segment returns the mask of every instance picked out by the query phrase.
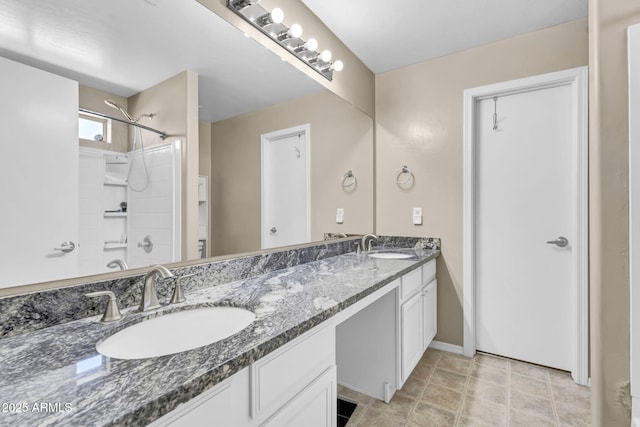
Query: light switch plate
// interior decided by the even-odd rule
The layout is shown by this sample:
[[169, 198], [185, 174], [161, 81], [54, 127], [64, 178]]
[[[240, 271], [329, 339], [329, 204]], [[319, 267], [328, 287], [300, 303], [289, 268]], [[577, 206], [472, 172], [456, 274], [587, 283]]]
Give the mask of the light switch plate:
[[422, 208], [418, 207], [414, 207], [413, 210], [413, 224], [416, 225], [422, 225]]

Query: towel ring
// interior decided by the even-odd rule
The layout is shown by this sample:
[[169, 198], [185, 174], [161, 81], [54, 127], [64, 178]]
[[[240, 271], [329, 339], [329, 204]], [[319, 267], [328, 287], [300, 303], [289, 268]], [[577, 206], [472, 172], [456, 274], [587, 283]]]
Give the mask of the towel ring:
[[357, 180], [355, 176], [351, 170], [349, 170], [343, 175], [341, 180], [341, 184], [343, 188], [348, 188], [353, 186], [356, 184]]
[[[394, 181], [398, 184], [405, 184], [411, 181], [414, 177], [413, 173], [409, 170], [407, 166], [405, 165], [398, 169], [394, 172]], [[400, 177], [405, 174], [407, 174], [407, 177], [403, 180], [400, 179]]]

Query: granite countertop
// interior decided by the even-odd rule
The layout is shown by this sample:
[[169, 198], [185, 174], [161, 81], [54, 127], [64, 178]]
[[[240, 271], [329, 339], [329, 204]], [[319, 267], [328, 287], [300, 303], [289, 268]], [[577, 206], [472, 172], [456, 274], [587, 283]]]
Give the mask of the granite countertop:
[[[179, 404], [192, 398], [394, 280], [439, 255], [439, 250], [402, 249], [413, 256], [405, 259], [377, 259], [349, 253], [187, 293], [185, 303], [170, 306], [151, 313], [140, 313], [134, 308], [122, 311], [127, 314], [123, 320], [111, 323], [101, 323], [98, 316], [70, 322], [0, 340], [0, 425], [25, 426], [46, 425], [144, 425], [171, 411]], [[256, 313], [255, 321], [240, 332], [216, 343], [177, 354], [138, 360], [114, 359], [100, 355], [95, 348], [96, 344], [126, 326], [163, 313], [199, 306], [242, 306]]]

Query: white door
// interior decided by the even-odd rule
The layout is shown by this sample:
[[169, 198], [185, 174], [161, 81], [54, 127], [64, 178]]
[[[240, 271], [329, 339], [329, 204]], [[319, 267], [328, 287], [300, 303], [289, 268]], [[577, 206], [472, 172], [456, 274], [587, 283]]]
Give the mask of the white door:
[[[569, 84], [477, 101], [476, 172], [476, 267], [477, 349], [526, 361], [571, 371], [574, 359], [575, 327], [573, 310], [572, 245], [574, 239], [572, 219], [572, 140], [574, 122], [572, 118], [572, 89]], [[497, 127], [494, 131], [494, 113], [497, 113]]]
[[110, 270], [103, 261], [103, 249], [106, 241], [102, 232], [104, 211], [102, 200], [103, 196], [104, 176], [104, 154], [107, 150], [101, 150], [81, 147], [79, 158], [79, 180], [78, 184], [79, 214], [78, 225], [79, 233], [78, 242], [80, 246], [78, 254], [78, 274], [82, 276], [94, 274]]
[[0, 91], [2, 98], [0, 105], [0, 128], [3, 134], [3, 152], [0, 158], [0, 172], [2, 211], [0, 215], [1, 258], [0, 287], [4, 287], [76, 276], [78, 268], [78, 248], [70, 249], [78, 243], [78, 174], [79, 153], [78, 142], [78, 83], [4, 58], [0, 58]]
[[305, 125], [268, 134], [262, 136], [262, 249], [304, 243], [310, 241], [309, 178], [309, 126]]

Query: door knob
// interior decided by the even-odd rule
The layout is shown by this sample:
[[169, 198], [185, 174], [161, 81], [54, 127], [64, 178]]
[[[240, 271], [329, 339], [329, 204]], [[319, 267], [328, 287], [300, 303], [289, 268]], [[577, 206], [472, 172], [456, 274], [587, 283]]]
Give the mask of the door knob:
[[277, 229], [275, 226], [271, 228], [270, 231], [273, 234], [277, 233]]
[[66, 241], [61, 243], [59, 247], [55, 247], [54, 249], [55, 251], [59, 251], [67, 253], [71, 252], [75, 249], [76, 245], [71, 241]]
[[568, 239], [564, 237], [560, 236], [555, 240], [545, 242], [548, 244], [554, 244], [558, 246], [559, 247], [564, 247], [568, 245]]

